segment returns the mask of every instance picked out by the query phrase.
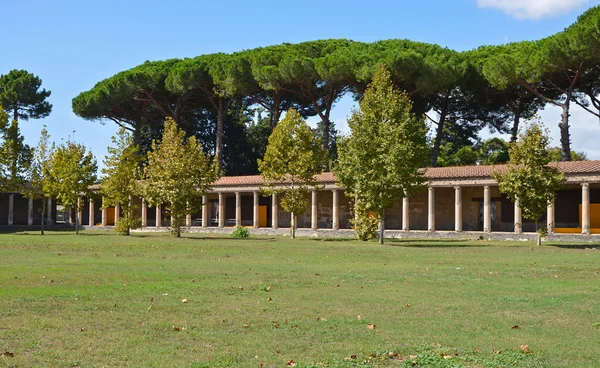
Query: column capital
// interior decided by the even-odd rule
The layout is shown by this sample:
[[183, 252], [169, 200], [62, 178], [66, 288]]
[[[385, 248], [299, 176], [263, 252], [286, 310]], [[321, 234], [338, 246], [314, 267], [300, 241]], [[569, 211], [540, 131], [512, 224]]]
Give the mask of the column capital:
[[585, 182], [583, 183], [581, 183], [581, 185], [584, 189], [588, 189], [589, 187], [589, 183]]
[[459, 185], [453, 187], [455, 188], [453, 189], [457, 190], [461, 190], [462, 188], [462, 186], [457, 186]]

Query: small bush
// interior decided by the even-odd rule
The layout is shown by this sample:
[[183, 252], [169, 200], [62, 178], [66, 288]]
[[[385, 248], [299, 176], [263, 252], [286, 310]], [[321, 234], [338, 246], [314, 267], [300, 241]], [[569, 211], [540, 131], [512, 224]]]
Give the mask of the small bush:
[[142, 227], [142, 222], [141, 218], [132, 218], [128, 221], [125, 217], [120, 217], [117, 223], [114, 228], [115, 231], [122, 235], [129, 235], [129, 230], [132, 229], [137, 229]]
[[239, 226], [233, 231], [232, 236], [234, 238], [248, 238], [249, 236], [249, 230], [244, 227]]
[[365, 241], [372, 239], [377, 238], [377, 232], [379, 221], [378, 217], [367, 213], [368, 214], [359, 214], [359, 216], [353, 220], [354, 228], [359, 239]]

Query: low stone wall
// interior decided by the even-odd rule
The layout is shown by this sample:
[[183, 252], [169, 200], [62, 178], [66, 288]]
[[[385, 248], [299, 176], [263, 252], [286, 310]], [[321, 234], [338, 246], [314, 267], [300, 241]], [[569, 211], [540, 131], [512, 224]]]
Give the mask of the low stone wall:
[[[449, 231], [418, 231], [412, 230], [407, 232], [400, 230], [385, 230], [385, 237], [392, 239], [419, 239], [442, 240], [446, 239], [457, 240], [482, 240], [505, 241], [535, 241], [536, 233], [527, 233], [517, 234], [509, 232], [497, 232], [487, 233], [472, 231], [459, 232]], [[300, 237], [327, 238], [356, 238], [355, 230], [345, 229], [336, 230], [326, 229], [313, 230], [302, 228], [296, 230], [296, 235]], [[573, 234], [554, 234], [546, 237], [542, 240], [549, 241], [591, 243], [600, 244], [600, 234], [589, 235]], [[265, 236], [290, 236], [290, 228], [262, 228], [256, 229], [248, 227], [250, 235]], [[220, 228], [216, 227], [188, 227], [183, 232], [194, 233], [217, 234], [231, 234], [235, 229], [231, 227]], [[42, 228], [38, 225], [30, 226], [0, 226], [0, 232], [38, 231]], [[142, 229], [131, 230], [132, 232], [141, 233], [165, 232], [169, 231], [169, 227], [147, 227]], [[101, 231], [109, 232], [115, 229], [111, 226], [82, 226], [82, 230]], [[74, 225], [61, 224], [59, 225], [45, 226], [45, 230], [69, 230], [74, 231]]]

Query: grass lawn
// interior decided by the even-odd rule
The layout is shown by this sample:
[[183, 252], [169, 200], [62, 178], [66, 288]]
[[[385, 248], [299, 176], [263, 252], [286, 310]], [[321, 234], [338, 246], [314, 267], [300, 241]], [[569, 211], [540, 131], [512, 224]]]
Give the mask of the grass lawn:
[[[571, 245], [534, 247], [533, 243], [430, 241], [390, 241], [384, 246], [356, 241], [274, 238], [235, 239], [186, 234], [181, 240], [165, 235], [138, 234], [128, 237], [89, 231], [78, 235], [56, 232], [41, 236], [34, 233], [0, 234], [0, 367], [118, 367], [125, 366], [138, 367], [286, 367], [356, 367], [379, 366], [408, 367], [599, 367], [600, 356], [600, 250]], [[521, 345], [528, 345], [529, 354], [521, 352]]]

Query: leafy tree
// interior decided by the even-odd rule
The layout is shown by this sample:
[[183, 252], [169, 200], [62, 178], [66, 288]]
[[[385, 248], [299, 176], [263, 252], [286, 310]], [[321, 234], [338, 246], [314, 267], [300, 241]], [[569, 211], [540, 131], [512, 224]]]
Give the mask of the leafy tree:
[[42, 80], [33, 74], [23, 70], [13, 70], [5, 75], [0, 75], [0, 103], [6, 111], [13, 115], [13, 120], [17, 121], [20, 119], [26, 120], [43, 118], [49, 115], [52, 109], [52, 106], [46, 99], [50, 96], [51, 92], [44, 89], [40, 90]]
[[385, 213], [398, 199], [410, 195], [420, 188], [424, 181], [423, 174], [419, 169], [427, 157], [428, 149], [426, 143], [427, 127], [423, 119], [418, 118], [411, 112], [412, 106], [407, 94], [394, 88], [388, 71], [381, 66], [360, 102], [360, 110], [354, 112], [348, 122], [351, 132], [350, 136], [345, 137], [338, 142], [338, 164], [334, 167], [334, 171], [346, 194], [355, 199], [359, 218], [367, 216], [370, 211], [376, 213], [380, 221], [380, 243], [384, 242], [384, 225], [383, 221]]
[[141, 219], [136, 216], [137, 207], [132, 198], [139, 193], [140, 166], [143, 159], [139, 153], [139, 147], [133, 143], [133, 136], [127, 132], [125, 128], [121, 128], [116, 137], [112, 136], [113, 147], [108, 147], [108, 155], [103, 162], [105, 166], [102, 170], [101, 191], [104, 196], [103, 208], [120, 205], [123, 213], [118, 222], [118, 228], [123, 235], [130, 235], [130, 230], [141, 227]]
[[50, 155], [50, 159], [47, 174], [47, 184], [43, 186], [48, 189], [47, 193], [57, 199], [63, 206], [75, 209], [76, 219], [76, 235], [78, 233], [81, 220], [79, 216], [82, 203], [79, 196], [84, 195], [90, 196], [92, 194], [89, 188], [96, 181], [97, 164], [96, 160], [91, 152], [86, 152], [86, 148], [81, 144], [69, 141], [58, 146]]
[[315, 175], [322, 172], [326, 159], [326, 152], [322, 150], [321, 139], [315, 136], [306, 122], [297, 111], [290, 109], [284, 117], [275, 128], [269, 138], [267, 148], [263, 159], [258, 161], [258, 165], [261, 175], [268, 184], [262, 191], [268, 194], [276, 192], [282, 194], [281, 206], [287, 211], [291, 213], [291, 236], [295, 239], [296, 216], [305, 212], [309, 206], [308, 194], [311, 189], [318, 189]]
[[201, 204], [202, 197], [210, 188], [212, 184], [218, 177], [218, 164], [216, 158], [211, 160], [207, 154], [203, 153], [201, 145], [195, 137], [185, 138], [185, 133], [179, 128], [174, 120], [166, 118], [161, 141], [156, 140], [152, 141], [152, 149], [148, 154], [148, 158], [140, 184], [143, 197], [152, 205], [157, 206], [165, 204], [172, 217], [171, 229], [178, 238], [181, 234], [181, 227], [185, 225], [186, 214], [194, 213]]
[[519, 140], [511, 145], [509, 153], [510, 159], [507, 170], [502, 172], [496, 172], [492, 175], [498, 181], [500, 191], [514, 202], [519, 201], [524, 218], [535, 222], [538, 232], [537, 245], [541, 245], [542, 231], [538, 231], [538, 222], [546, 211], [548, 205], [554, 200], [556, 192], [564, 180], [564, 174], [555, 167], [547, 166], [551, 161], [551, 154], [548, 149], [549, 142], [548, 131], [541, 124], [533, 123], [519, 136]]
[[33, 156], [29, 170], [28, 179], [30, 185], [25, 187], [23, 194], [29, 198], [42, 200], [41, 218], [42, 216], [41, 227], [41, 235], [44, 235], [44, 227], [47, 209], [46, 208], [47, 198], [51, 196], [49, 176], [51, 160], [55, 144], [51, 144], [49, 134], [45, 127], [41, 131], [39, 142], [33, 150]]
[[[552, 148], [548, 148], [549, 154], [550, 152], [551, 161], [556, 162], [562, 161], [562, 151], [560, 147], [550, 147]], [[586, 152], [580, 151], [571, 150], [571, 159], [574, 161], [584, 161], [588, 160]]]
[[4, 179], [3, 190], [21, 190], [24, 185], [30, 165], [32, 157], [32, 151], [29, 145], [25, 145], [23, 135], [21, 135], [17, 120], [13, 119], [10, 125], [2, 131], [3, 141], [0, 147], [0, 164]]

